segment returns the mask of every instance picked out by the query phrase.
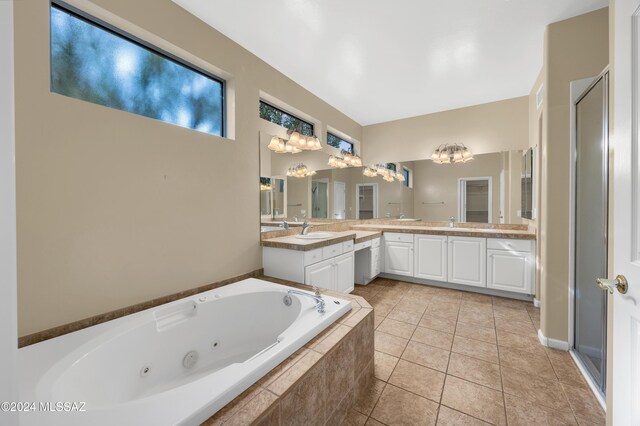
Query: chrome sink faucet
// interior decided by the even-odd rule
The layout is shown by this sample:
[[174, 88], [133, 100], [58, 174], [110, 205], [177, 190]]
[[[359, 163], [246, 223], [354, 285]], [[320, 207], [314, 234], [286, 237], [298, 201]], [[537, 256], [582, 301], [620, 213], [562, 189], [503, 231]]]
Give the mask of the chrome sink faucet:
[[283, 226], [282, 224], [283, 229], [287, 230], [289, 229], [289, 225], [287, 221], [285, 220], [283, 220]]
[[406, 217], [404, 213], [401, 213], [399, 217], [399, 219], [402, 219]]
[[302, 226], [302, 229], [301, 234], [303, 235], [307, 235], [310, 227], [312, 227], [313, 226], [309, 224], [305, 221]]
[[287, 294], [288, 296], [293, 294], [312, 298], [316, 303], [316, 309], [318, 313], [323, 314], [325, 313], [325, 302], [321, 295], [320, 291], [317, 287], [313, 287], [314, 291], [314, 294], [310, 294], [310, 293], [298, 290], [293, 290], [295, 289], [288, 290]]
[[454, 228], [455, 223], [455, 219], [454, 216], [451, 216], [449, 219], [449, 228]]

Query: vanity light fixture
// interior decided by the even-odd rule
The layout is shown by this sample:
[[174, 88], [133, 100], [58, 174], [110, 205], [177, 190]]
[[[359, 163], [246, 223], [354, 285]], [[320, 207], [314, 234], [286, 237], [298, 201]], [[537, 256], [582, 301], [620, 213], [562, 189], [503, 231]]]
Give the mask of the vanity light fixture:
[[376, 169], [369, 166], [367, 167], [365, 167], [363, 171], [363, 174], [368, 177], [375, 177], [377, 176], [377, 172]]
[[308, 136], [303, 135], [296, 131], [288, 130], [289, 138], [287, 144], [300, 150], [321, 150], [322, 146], [319, 140], [316, 136]]
[[387, 182], [392, 182], [396, 180], [401, 182], [406, 180], [404, 176], [401, 172], [396, 172], [392, 170], [387, 168], [386, 164], [377, 164], [373, 166], [369, 166], [365, 167], [362, 174], [368, 177], [373, 177], [380, 176]]
[[312, 171], [308, 169], [306, 165], [305, 165], [301, 163], [296, 166], [288, 169], [287, 174], [288, 177], [304, 178], [305, 177], [312, 176], [316, 174], [316, 171]]
[[276, 136], [273, 136], [267, 148], [276, 153], [289, 153], [294, 154], [302, 152], [300, 149], [288, 143], [282, 139]]
[[474, 157], [470, 150], [465, 145], [457, 144], [442, 144], [432, 154], [431, 158], [436, 164], [466, 163], [474, 158]]
[[328, 165], [332, 167], [340, 168], [353, 167], [362, 167], [362, 162], [361, 158], [357, 155], [348, 153], [347, 151], [341, 150], [341, 157], [336, 156], [332, 155], [329, 158]]

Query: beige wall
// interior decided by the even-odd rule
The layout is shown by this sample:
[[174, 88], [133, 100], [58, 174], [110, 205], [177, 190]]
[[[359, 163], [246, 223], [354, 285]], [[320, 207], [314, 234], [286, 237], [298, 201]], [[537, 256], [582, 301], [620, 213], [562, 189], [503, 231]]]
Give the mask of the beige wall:
[[[492, 177], [492, 223], [499, 223], [499, 175], [502, 168], [503, 153], [477, 155], [472, 162], [453, 165], [440, 165], [428, 160], [414, 162], [414, 213], [416, 217], [431, 221], [447, 221], [451, 215], [458, 220], [458, 182], [460, 177]], [[445, 204], [423, 204], [426, 203], [438, 203], [443, 202]]]
[[473, 153], [477, 154], [526, 149], [529, 142], [529, 101], [527, 96], [490, 103], [373, 125], [365, 126], [363, 132], [364, 137], [363, 158], [366, 164], [395, 161], [411, 161], [431, 158], [431, 154], [442, 143], [462, 143], [467, 145]]
[[608, 9], [607, 8], [549, 25], [545, 31], [544, 72], [544, 93], [545, 101], [543, 116], [541, 204], [540, 208], [543, 219], [539, 225], [540, 260], [544, 267], [539, 270], [542, 302], [541, 311], [541, 330], [546, 337], [563, 341], [568, 341], [568, 284], [570, 263], [569, 258], [569, 182], [570, 140], [570, 98], [569, 85], [571, 81], [597, 75], [608, 65]]
[[213, 70], [209, 63], [223, 70], [232, 93], [228, 109], [235, 118], [235, 140], [224, 139], [55, 94], [49, 92], [49, 0], [28, 0], [15, 3], [16, 144], [18, 239], [19, 334], [23, 335], [237, 275], [262, 267], [259, 237], [258, 135], [267, 122], [258, 118], [258, 100], [261, 89], [319, 120], [318, 132], [323, 139], [327, 124], [361, 140], [363, 136], [359, 125], [168, 0], [118, 0], [72, 1], [75, 5], [177, 55]]

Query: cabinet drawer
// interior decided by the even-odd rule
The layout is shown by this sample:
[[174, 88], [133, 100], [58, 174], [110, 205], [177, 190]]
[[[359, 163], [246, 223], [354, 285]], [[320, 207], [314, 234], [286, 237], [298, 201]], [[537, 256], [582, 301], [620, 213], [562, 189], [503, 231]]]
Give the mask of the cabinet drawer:
[[354, 242], [353, 240], [349, 240], [342, 243], [342, 252], [345, 253], [349, 252], [354, 250]]
[[414, 235], [413, 234], [405, 233], [384, 233], [385, 241], [392, 242], [401, 242], [412, 243], [414, 239]]
[[370, 240], [372, 249], [373, 248], [380, 247], [380, 238], [376, 238], [372, 240]]
[[487, 249], [500, 250], [514, 251], [525, 252], [533, 252], [533, 241], [529, 240], [504, 239], [487, 238]]
[[363, 242], [354, 244], [354, 248], [353, 249], [354, 251], [358, 251], [366, 248], [371, 247], [371, 241], [367, 241]]
[[304, 253], [304, 264], [305, 266], [313, 264], [319, 262], [323, 260], [322, 253], [322, 248], [318, 248], [318, 249], [308, 251]]
[[338, 243], [340, 244], [336, 244], [325, 247], [322, 248], [322, 258], [323, 260], [331, 258], [339, 255], [343, 253], [343, 247], [342, 243]]

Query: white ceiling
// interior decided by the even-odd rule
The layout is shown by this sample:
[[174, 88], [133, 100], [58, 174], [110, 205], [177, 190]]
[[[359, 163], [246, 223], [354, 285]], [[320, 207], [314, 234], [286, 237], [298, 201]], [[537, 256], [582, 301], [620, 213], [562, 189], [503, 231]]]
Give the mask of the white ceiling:
[[607, 0], [404, 0], [394, 1], [368, 0], [173, 0], [178, 4], [253, 53], [307, 89], [361, 124], [365, 125], [515, 97], [528, 94], [542, 65], [544, 28], [547, 24], [607, 6]]

